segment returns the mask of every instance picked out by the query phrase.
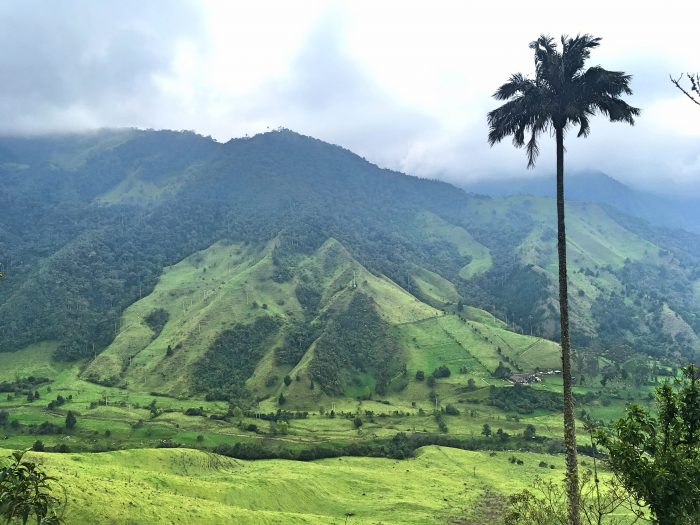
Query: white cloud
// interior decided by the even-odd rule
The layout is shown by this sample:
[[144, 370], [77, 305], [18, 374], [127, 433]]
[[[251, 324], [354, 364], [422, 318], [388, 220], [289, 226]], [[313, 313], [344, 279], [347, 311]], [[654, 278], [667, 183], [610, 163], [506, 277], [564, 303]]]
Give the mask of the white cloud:
[[[0, 23], [14, 29], [0, 34], [0, 73], [5, 81], [0, 87], [0, 125], [5, 132], [25, 132], [126, 125], [194, 130], [223, 140], [283, 125], [343, 145], [380, 164], [417, 174], [459, 180], [525, 173], [524, 154], [507, 143], [487, 148], [485, 113], [498, 104], [489, 96], [513, 71], [531, 72], [533, 63], [527, 43], [543, 32], [552, 34], [588, 32], [605, 38], [590, 62], [634, 74], [632, 103], [644, 109], [636, 128], [595, 121], [590, 139], [568, 138], [568, 168], [600, 169], [629, 183], [697, 191], [699, 113], [668, 81], [668, 74], [698, 70], [695, 25], [700, 9], [687, 2], [669, 2], [651, 7], [598, 0], [586, 2], [584, 10], [549, 0], [534, 5], [520, 2], [367, 2], [280, 1], [244, 2], [207, 1], [98, 3], [78, 0], [53, 3], [14, 0], [0, 5]], [[552, 145], [545, 136], [538, 171], [551, 171]]]

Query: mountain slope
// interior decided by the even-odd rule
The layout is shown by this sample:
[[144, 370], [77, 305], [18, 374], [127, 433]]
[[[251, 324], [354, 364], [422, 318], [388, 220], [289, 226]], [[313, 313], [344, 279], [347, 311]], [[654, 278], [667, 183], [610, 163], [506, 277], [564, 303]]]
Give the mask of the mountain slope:
[[[89, 360], [83, 375], [90, 380], [182, 395], [197, 393], [226, 397], [232, 393], [273, 400], [288, 388], [312, 404], [322, 390], [356, 396], [404, 387], [409, 373], [449, 361], [488, 376], [506, 356], [524, 370], [556, 365], [551, 345], [543, 342], [538, 360], [523, 350], [537, 341], [557, 340], [555, 229], [553, 201], [542, 197], [492, 198], [468, 194], [445, 183], [423, 180], [375, 167], [347, 150], [284, 130], [221, 144], [194, 134], [127, 130], [84, 137], [0, 140], [4, 184], [0, 212], [0, 261], [7, 274], [0, 297], [0, 351], [13, 351], [41, 341], [57, 341], [56, 358]], [[620, 364], [636, 352], [674, 360], [697, 356], [700, 327], [700, 237], [661, 229], [595, 204], [571, 203], [568, 214], [573, 337], [578, 348]], [[498, 337], [506, 341], [515, 332], [534, 334], [535, 339], [509, 346], [482, 339], [474, 353], [469, 350], [469, 333], [440, 318], [443, 309], [451, 319], [466, 311], [483, 311], [472, 323], [483, 322], [486, 310], [505, 322]], [[416, 346], [421, 330], [445, 344], [433, 355]], [[342, 363], [330, 384], [309, 388], [333, 363]], [[358, 337], [347, 349], [328, 341]], [[354, 349], [371, 348], [361, 359], [354, 359]], [[363, 333], [357, 319], [376, 329]], [[488, 330], [471, 324], [472, 334]], [[286, 374], [295, 382], [283, 386]], [[236, 377], [226, 376], [232, 366]]]
[[[673, 228], [679, 228], [700, 234], [700, 204], [697, 200], [666, 196], [660, 196], [632, 188], [601, 172], [573, 173], [566, 178], [566, 200], [596, 203], [610, 206], [626, 214], [643, 219], [653, 224]], [[524, 178], [483, 181], [462, 185], [466, 191], [500, 197], [505, 196], [522, 195], [555, 197], [555, 177], [546, 177]]]

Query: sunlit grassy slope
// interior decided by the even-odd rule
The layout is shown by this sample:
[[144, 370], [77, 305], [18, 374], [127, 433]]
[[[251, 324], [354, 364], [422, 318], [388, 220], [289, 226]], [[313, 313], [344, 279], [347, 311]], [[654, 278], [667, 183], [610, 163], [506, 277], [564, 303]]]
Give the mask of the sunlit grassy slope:
[[[129, 384], [132, 388], [156, 390], [180, 394], [189, 392], [191, 366], [199, 360], [218, 334], [238, 323], [247, 323], [262, 315], [273, 315], [282, 319], [303, 318], [303, 312], [294, 292], [300, 279], [310, 279], [321, 292], [321, 315], [343, 308], [356, 289], [373, 298], [379, 314], [389, 323], [405, 323], [436, 316], [438, 311], [409, 294], [386, 277], [374, 275], [354, 260], [340, 243], [331, 238], [311, 255], [300, 259], [297, 273], [299, 277], [285, 282], [276, 282], [272, 277], [274, 269], [272, 250], [275, 241], [264, 247], [248, 245], [218, 243], [166, 269], [152, 293], [134, 304], [125, 311], [113, 343], [87, 367], [83, 377], [119, 384]], [[276, 370], [272, 357], [275, 348], [271, 348], [254, 375], [250, 386], [254, 387], [271, 373], [279, 372], [283, 375], [290, 370]], [[143, 319], [156, 309], [165, 309], [170, 316], [161, 334], [155, 334]], [[174, 351], [171, 357], [165, 355], [169, 345]], [[358, 288], [351, 287], [353, 276]]]
[[[235, 460], [189, 449], [146, 449], [94, 454], [30, 454], [30, 458], [39, 462], [65, 487], [67, 499], [66, 523], [162, 524], [225, 523], [274, 524], [305, 523], [319, 524], [346, 523], [377, 524], [428, 524], [470, 519], [469, 523], [482, 523], [489, 510], [483, 500], [486, 495], [491, 506], [500, 507], [506, 495], [527, 487], [536, 474], [557, 479], [563, 477], [563, 462], [560, 457], [533, 453], [515, 453], [525, 464], [518, 466], [508, 462], [511, 453], [470, 452], [440, 447], [426, 447], [418, 451], [416, 458], [402, 461], [374, 458], [339, 458], [309, 462], [297, 462], [278, 460], [252, 462]], [[555, 465], [554, 469], [538, 467], [540, 461]], [[0, 455], [6, 456], [10, 451], [0, 449]]]
[[[208, 249], [194, 254], [175, 265], [165, 270], [153, 292], [128, 308], [122, 317], [114, 342], [87, 367], [84, 376], [103, 380], [115, 377], [115, 382], [126, 381], [138, 387], [185, 392], [189, 381], [188, 370], [203, 354], [217, 334], [238, 322], [247, 322], [264, 313], [262, 305], [266, 305], [269, 313], [282, 313], [301, 309], [285, 283], [273, 286], [269, 276], [272, 264], [269, 255], [270, 247], [265, 248], [234, 244], [218, 243]], [[160, 334], [155, 334], [143, 319], [156, 309], [165, 309], [170, 317]], [[175, 351], [174, 355], [166, 359], [166, 351], [169, 344]], [[284, 308], [277, 303], [284, 298]]]
[[500, 361], [504, 361], [506, 356], [524, 371], [532, 372], [537, 368], [557, 368], [560, 362], [558, 345], [550, 341], [523, 335], [508, 331], [498, 321], [486, 322], [488, 314], [476, 309], [471, 310], [480, 313], [474, 317], [482, 320], [466, 319], [451, 315], [400, 326], [399, 331], [402, 340], [409, 351], [409, 372], [420, 370], [430, 373], [440, 365], [447, 365], [453, 373], [452, 381], [463, 382], [457, 373], [461, 367], [467, 367], [469, 377], [489, 377]]

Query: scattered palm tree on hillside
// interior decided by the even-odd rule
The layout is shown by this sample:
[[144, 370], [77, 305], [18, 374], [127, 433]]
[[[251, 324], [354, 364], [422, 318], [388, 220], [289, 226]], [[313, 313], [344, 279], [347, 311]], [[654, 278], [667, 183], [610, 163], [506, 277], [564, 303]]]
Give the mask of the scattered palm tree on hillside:
[[541, 133], [548, 132], [556, 137], [559, 290], [562, 366], [564, 389], [564, 428], [567, 474], [567, 491], [569, 524], [580, 525], [578, 478], [574, 408], [571, 377], [571, 357], [568, 306], [564, 193], [564, 134], [571, 125], [578, 126], [578, 137], [586, 137], [590, 131], [590, 118], [599, 113], [611, 120], [634, 124], [634, 117], [640, 113], [639, 109], [632, 107], [619, 97], [623, 94], [632, 94], [629, 84], [632, 77], [621, 72], [609, 71], [599, 66], [583, 69], [592, 49], [598, 47], [601, 39], [586, 34], [571, 38], [561, 36], [561, 49], [553, 38], [544, 35], [530, 44], [535, 56], [535, 79], [530, 79], [519, 73], [515, 74], [494, 93], [495, 99], [506, 101], [503, 105], [488, 113], [489, 134], [488, 139], [491, 146], [512, 135], [515, 147], [526, 147], [529, 168], [534, 167], [539, 151], [538, 139]]

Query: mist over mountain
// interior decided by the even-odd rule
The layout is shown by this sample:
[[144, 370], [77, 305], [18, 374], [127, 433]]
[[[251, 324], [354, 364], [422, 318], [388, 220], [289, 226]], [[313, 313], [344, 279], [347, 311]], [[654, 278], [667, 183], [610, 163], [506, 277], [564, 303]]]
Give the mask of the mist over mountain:
[[[592, 202], [610, 206], [626, 214], [643, 219], [653, 224], [673, 228], [680, 228], [691, 232], [700, 233], [700, 200], [693, 197], [687, 198], [658, 195], [629, 187], [603, 172], [573, 172], [565, 177], [565, 194], [568, 201]], [[491, 181], [485, 180], [462, 185], [465, 191], [494, 196], [525, 195], [556, 197], [555, 177], [553, 176], [501, 179]]]

